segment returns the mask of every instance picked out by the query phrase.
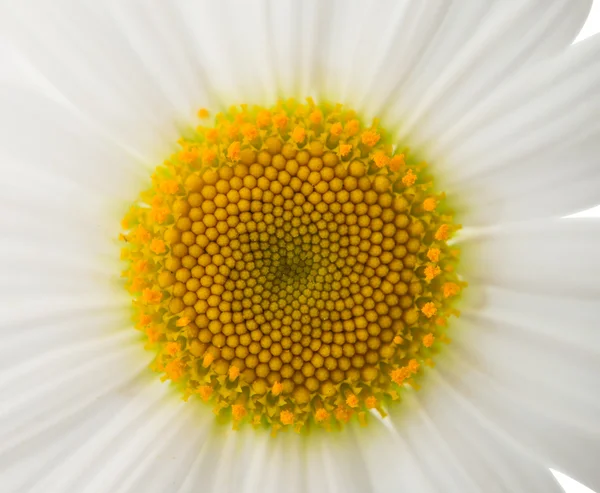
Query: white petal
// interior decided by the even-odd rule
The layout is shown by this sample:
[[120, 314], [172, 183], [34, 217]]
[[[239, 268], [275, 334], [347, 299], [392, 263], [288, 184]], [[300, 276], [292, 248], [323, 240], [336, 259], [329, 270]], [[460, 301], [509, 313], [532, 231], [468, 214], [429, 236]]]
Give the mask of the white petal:
[[[132, 31], [122, 30], [120, 11], [126, 9], [121, 3], [101, 7], [97, 4], [64, 1], [52, 5], [42, 2], [12, 7], [2, 12], [2, 28], [16, 48], [26, 55], [34, 67], [87, 118], [97, 123], [105, 134], [126, 146], [133, 148], [149, 162], [163, 159], [178, 137], [182, 127], [189, 126], [197, 109], [210, 103], [203, 74], [210, 70], [199, 62], [197, 49], [190, 54], [190, 46], [185, 39], [187, 30], [180, 25], [182, 21], [162, 2], [157, 2], [154, 9], [136, 8], [133, 22], [144, 19], [141, 30], [144, 36], [141, 44], [137, 38], [139, 33], [134, 26], [125, 26]], [[149, 66], [145, 60], [151, 53], [153, 57], [153, 65]]]
[[431, 371], [429, 380], [425, 381], [423, 390], [415, 395], [408, 393], [401, 404], [390, 415], [393, 425], [405, 438], [426, 474], [434, 492], [450, 491], [455, 492], [506, 491], [527, 493], [531, 491], [560, 492], [560, 488], [549, 472], [545, 464], [522, 448], [516, 440], [510, 440], [461, 394], [457, 392], [455, 382], [449, 379], [445, 368], [440, 364], [440, 369]]
[[[462, 395], [502, 432], [547, 465], [565, 473], [593, 488], [600, 488], [600, 482], [595, 459], [600, 453], [600, 429], [597, 418], [600, 414], [600, 385], [597, 377], [600, 372], [600, 333], [598, 329], [598, 278], [600, 267], [596, 254], [600, 241], [600, 221], [592, 219], [566, 219], [499, 228], [465, 244], [465, 269], [471, 284], [467, 291], [463, 315], [454, 324], [453, 342], [448, 351], [448, 358], [439, 367], [458, 393]], [[477, 264], [480, 274], [470, 275]]]
[[[27, 88], [3, 87], [0, 93], [0, 100], [3, 110], [0, 116], [0, 168], [3, 172], [3, 178], [10, 184], [7, 193], [16, 197], [32, 192], [45, 194], [39, 201], [54, 197], [58, 198], [45, 206], [53, 208], [70, 201], [60, 195], [68, 192], [72, 195], [86, 191], [93, 193], [91, 201], [112, 198], [113, 204], [110, 213], [115, 213], [116, 208], [125, 206], [121, 200], [131, 201], [132, 193], [142, 188], [143, 184], [149, 180], [149, 167], [137, 156], [112, 142], [83, 120], [77, 112], [33, 89]], [[35, 207], [33, 196], [24, 203]], [[42, 180], [52, 180], [47, 186], [43, 186]], [[78, 199], [74, 195], [70, 200]], [[38, 185], [40, 190], [34, 189]]]
[[407, 2], [395, 30], [389, 32], [373, 25], [373, 31], [384, 32], [385, 49], [372, 49], [365, 53], [376, 59], [380, 53], [385, 55], [374, 71], [367, 75], [374, 82], [367, 88], [368, 106], [375, 113], [397, 126], [407, 145], [414, 149], [434, 142], [479, 101], [484, 100], [516, 72], [536, 60], [561, 51], [573, 40], [581, 28], [589, 12], [591, 2], [586, 0], [576, 1], [561, 0], [552, 2], [535, 0], [524, 2], [465, 2], [461, 1]]
[[1, 94], [3, 104], [0, 161], [3, 183], [0, 223], [3, 239], [0, 245], [2, 277], [0, 283], [2, 321], [0, 327], [3, 343], [0, 349], [0, 414], [0, 467], [4, 487], [11, 491], [26, 491], [45, 481], [51, 484], [77, 477], [72, 473], [56, 477], [53, 472], [91, 436], [95, 436], [100, 422], [111, 419], [128, 400], [128, 395], [144, 387], [140, 372], [146, 372], [150, 355], [145, 353], [139, 335], [131, 327], [127, 296], [117, 283], [120, 269], [116, 237], [119, 225], [121, 199], [129, 194], [137, 174], [144, 169], [133, 157], [96, 134], [69, 109], [32, 91], [20, 90]]
[[373, 492], [382, 493], [390, 491], [411, 491], [427, 493], [434, 493], [438, 491], [430, 479], [430, 471], [425, 463], [407, 440], [404, 427], [395, 427], [389, 418], [382, 420], [374, 415], [369, 423], [368, 428], [355, 432], [358, 438], [360, 449], [370, 474]]
[[[589, 10], [590, 0], [546, 2], [530, 0], [506, 7], [506, 2], [496, 1], [491, 13], [482, 20], [486, 7], [480, 4], [437, 0], [424, 6], [421, 2], [392, 2], [375, 6], [367, 1], [335, 2], [185, 2], [176, 7], [157, 0], [145, 5], [110, 2], [89, 5], [65, 0], [60, 4], [15, 5], [1, 14], [2, 26], [9, 39], [62, 94], [111, 137], [137, 150], [142, 155], [155, 159], [176, 139], [178, 126], [193, 122], [193, 113], [200, 105], [219, 106], [242, 102], [264, 102], [279, 97], [318, 95], [338, 100], [351, 98], [355, 106], [359, 100], [371, 101], [363, 107], [378, 111], [394, 106], [392, 113], [405, 121], [410, 108], [415, 121], [450, 90], [455, 99], [465, 102], [452, 80], [465, 79], [459, 90], [470, 96], [496, 77], [499, 70], [514, 69], [527, 59], [551, 53], [565, 46], [577, 33]], [[436, 87], [426, 97], [422, 87], [436, 83]], [[444, 118], [454, 117], [453, 105], [444, 114]], [[459, 52], [454, 63], [448, 64], [449, 55]], [[398, 105], [401, 98], [410, 105]], [[442, 70], [454, 66], [442, 76]]]
[[430, 370], [422, 390], [415, 395], [412, 391], [405, 392], [402, 402], [390, 408], [391, 414], [382, 420], [382, 427], [377, 421], [369, 424], [361, 441], [361, 448], [373, 482], [373, 491], [382, 493], [390, 491], [411, 491], [427, 493], [455, 492], [459, 493], [500, 492], [508, 491], [525, 493], [535, 491], [559, 493], [560, 489], [544, 464], [524, 451], [517, 442], [508, 440], [472, 406], [453, 389], [453, 382], [448, 383], [443, 372]]
[[600, 125], [597, 118], [600, 107], [600, 35], [596, 35], [570, 48], [561, 55], [520, 74], [459, 120], [431, 146], [430, 155], [452, 200], [461, 208], [461, 221], [470, 224], [504, 222], [540, 217], [562, 216], [597, 205], [600, 200], [600, 169], [597, 165], [597, 157], [600, 151]]
[[561, 219], [541, 221], [491, 228], [472, 238], [464, 241], [461, 265], [462, 272], [469, 281], [488, 284], [520, 292], [534, 294], [544, 294], [584, 300], [598, 299], [600, 288], [598, 281], [600, 274], [600, 260], [597, 254], [600, 243], [600, 221], [595, 218], [584, 219]]
[[[524, 306], [522, 323], [514, 325], [500, 316], [493, 318], [481, 314], [474, 315], [466, 314], [457, 321], [452, 344], [448, 349], [448, 356], [439, 366], [439, 370], [454, 391], [480, 414], [490, 427], [525, 453], [544, 465], [558, 469], [594, 488], [600, 486], [595, 459], [600, 452], [599, 440], [600, 432], [597, 417], [600, 412], [599, 388], [597, 376], [600, 369], [598, 356], [582, 346], [568, 345], [543, 333], [543, 317], [535, 335], [526, 327], [534, 322], [525, 318], [530, 311]], [[560, 300], [549, 298], [546, 304], [559, 303]], [[436, 382], [425, 382], [430, 386]]]

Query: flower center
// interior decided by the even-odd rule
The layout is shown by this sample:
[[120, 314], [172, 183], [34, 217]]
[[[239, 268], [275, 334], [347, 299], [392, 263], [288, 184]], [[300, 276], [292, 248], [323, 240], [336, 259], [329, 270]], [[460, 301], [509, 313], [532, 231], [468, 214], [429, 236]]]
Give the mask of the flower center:
[[[131, 208], [123, 222], [123, 258], [129, 262], [124, 274], [134, 304], [136, 327], [145, 332], [149, 345], [157, 351], [152, 367], [180, 386], [186, 399], [193, 394], [212, 402], [216, 413], [233, 419], [235, 427], [244, 422], [279, 428], [307, 429], [316, 425], [330, 429], [355, 417], [364, 423], [371, 408], [383, 413], [389, 401], [399, 399], [401, 387], [411, 386], [444, 340], [447, 316], [458, 313], [449, 306], [463, 286], [455, 272], [459, 254], [446, 241], [457, 228], [444, 204], [444, 195], [435, 192], [425, 164], [389, 144], [389, 139], [376, 120], [367, 127], [340, 105], [316, 105], [309, 99], [306, 105], [287, 100], [270, 109], [241, 107], [218, 114], [213, 127], [201, 127], [179, 142], [182, 149], [156, 170], [152, 185]], [[209, 117], [203, 109], [198, 116]]]

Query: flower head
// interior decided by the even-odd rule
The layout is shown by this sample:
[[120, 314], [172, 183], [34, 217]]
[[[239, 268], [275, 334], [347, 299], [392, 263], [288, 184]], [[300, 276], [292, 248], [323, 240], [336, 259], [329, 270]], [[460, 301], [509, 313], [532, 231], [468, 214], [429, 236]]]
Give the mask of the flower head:
[[[457, 491], [555, 491], [546, 464], [573, 474], [591, 487], [599, 485], [589, 459], [598, 456], [593, 436], [597, 363], [595, 357], [599, 236], [595, 219], [559, 219], [597, 204], [597, 177], [600, 38], [594, 37], [571, 46], [592, 2], [571, 0], [496, 2], [491, 9], [474, 2], [447, 2], [437, 11], [427, 2], [405, 1], [400, 8], [348, 1], [332, 15], [327, 2], [240, 2], [139, 4], [62, 1], [59, 8], [34, 0], [1, 5], [3, 73], [10, 78], [2, 94], [3, 305], [3, 420], [2, 485], [10, 491], [170, 490], [214, 490]], [[117, 487], [112, 480], [115, 470], [132, 472]], [[314, 95], [302, 102], [289, 96]]]

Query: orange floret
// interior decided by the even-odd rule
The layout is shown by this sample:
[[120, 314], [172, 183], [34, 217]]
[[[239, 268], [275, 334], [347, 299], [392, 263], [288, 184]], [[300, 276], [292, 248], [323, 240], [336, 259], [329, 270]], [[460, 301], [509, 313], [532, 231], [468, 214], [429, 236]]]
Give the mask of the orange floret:
[[232, 415], [234, 419], [234, 420], [238, 421], [242, 419], [247, 415], [247, 411], [244, 405], [239, 404], [235, 404], [233, 405], [232, 406]]
[[230, 144], [227, 151], [227, 156], [231, 161], [235, 162], [239, 161], [240, 157], [241, 147], [240, 142], [236, 141]]
[[438, 262], [440, 257], [441, 252], [440, 249], [436, 248], [430, 248], [427, 253], [427, 256], [431, 262]]
[[211, 386], [207, 385], [203, 385], [203, 386], [198, 387], [197, 391], [201, 398], [205, 402], [209, 400], [213, 393], [213, 389]]
[[297, 143], [301, 143], [305, 140], [306, 134], [306, 132], [304, 128], [300, 126], [296, 126], [293, 131], [292, 134], [292, 140]]
[[448, 298], [449, 297], [457, 295], [460, 291], [460, 287], [458, 284], [450, 282], [445, 282], [442, 288], [444, 297]]
[[405, 156], [402, 154], [398, 155], [396, 155], [392, 157], [389, 163], [389, 166], [391, 170], [395, 172], [400, 170], [401, 167], [404, 166], [405, 162]]
[[330, 134], [336, 137], [340, 136], [343, 130], [342, 124], [339, 122], [337, 122], [333, 124], [330, 129]]
[[349, 407], [354, 408], [358, 406], [359, 402], [359, 401], [358, 397], [354, 394], [350, 394], [347, 396], [346, 403]]
[[374, 153], [373, 158], [375, 164], [378, 168], [382, 168], [390, 163], [390, 158], [383, 152], [381, 151]]
[[440, 241], [444, 241], [448, 239], [450, 234], [450, 229], [448, 225], [446, 224], [442, 224], [438, 229], [435, 234], [434, 236], [436, 240]]
[[434, 211], [437, 205], [437, 201], [434, 198], [430, 197], [426, 199], [425, 199], [423, 203], [423, 209], [429, 212]]
[[154, 253], [158, 255], [164, 253], [166, 250], [166, 246], [163, 240], [155, 238], [151, 241], [150, 248], [150, 250]]
[[433, 334], [431, 332], [423, 337], [423, 345], [428, 348], [432, 346], [434, 342], [435, 338]]
[[380, 140], [380, 136], [376, 131], [372, 130], [368, 130], [362, 133], [361, 139], [362, 143], [366, 145], [367, 146], [372, 147], [376, 145], [379, 141]]
[[283, 425], [293, 425], [294, 421], [294, 415], [291, 411], [287, 410], [284, 410], [280, 412], [280, 420]]
[[343, 144], [339, 146], [339, 152], [340, 156], [344, 157], [349, 154], [352, 148], [352, 145], [350, 144]]
[[416, 182], [417, 178], [417, 177], [412, 170], [413, 169], [409, 169], [402, 179], [402, 183], [407, 187], [411, 186]]
[[430, 264], [428, 265], [427, 265], [424, 272], [426, 281], [429, 282], [432, 280], [441, 273], [441, 270], [438, 265]]
[[437, 313], [437, 309], [434, 303], [432, 302], [427, 302], [421, 309], [421, 310], [425, 315], [428, 319], [432, 317]]

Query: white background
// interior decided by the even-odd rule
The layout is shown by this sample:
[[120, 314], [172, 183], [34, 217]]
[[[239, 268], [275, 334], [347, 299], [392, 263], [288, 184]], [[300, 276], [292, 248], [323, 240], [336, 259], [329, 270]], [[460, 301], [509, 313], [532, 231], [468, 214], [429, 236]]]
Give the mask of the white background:
[[[600, 32], [600, 0], [594, 0], [593, 6], [587, 21], [575, 42], [580, 41], [590, 36]], [[557, 478], [565, 490], [566, 493], [594, 493], [594, 491], [582, 485], [574, 480], [555, 471], [554, 471]], [[600, 206], [576, 215], [577, 217], [590, 216], [600, 217]]]

